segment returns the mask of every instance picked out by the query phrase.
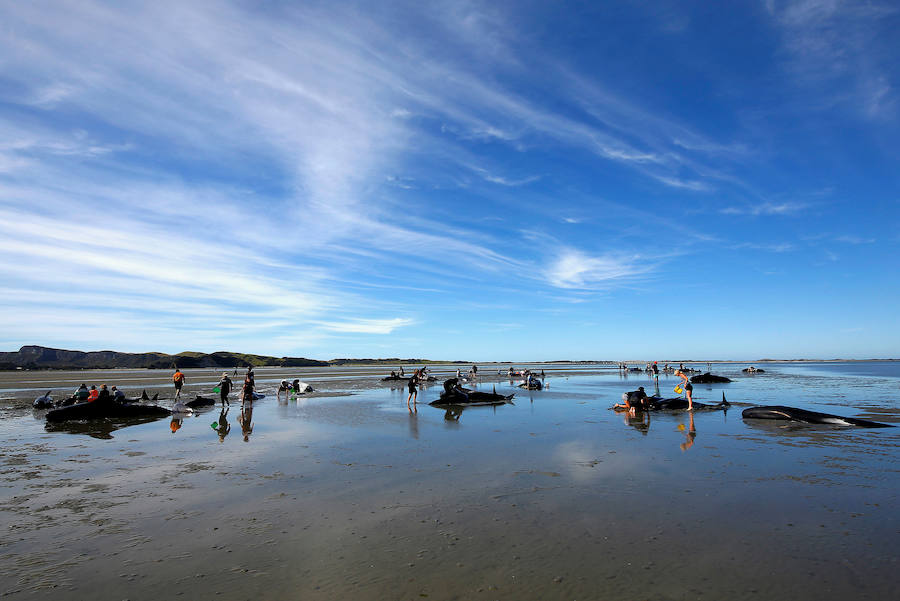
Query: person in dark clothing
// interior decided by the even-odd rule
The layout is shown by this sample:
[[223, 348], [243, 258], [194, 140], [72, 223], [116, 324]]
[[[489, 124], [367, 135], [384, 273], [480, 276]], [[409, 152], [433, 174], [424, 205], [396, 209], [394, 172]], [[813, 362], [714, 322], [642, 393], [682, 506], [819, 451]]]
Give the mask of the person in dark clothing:
[[408, 390], [409, 392], [407, 400], [408, 409], [410, 406], [410, 399], [415, 404], [417, 404], [416, 397], [417, 399], [418, 379], [418, 370], [408, 381]]
[[100, 389], [97, 398], [95, 402], [102, 403], [111, 403], [111, 398], [110, 392], [107, 388], [107, 385], [103, 384]]
[[458, 386], [458, 382], [459, 382], [458, 378], [451, 378], [446, 380], [443, 384], [444, 392], [448, 395], [452, 394], [454, 389]]
[[228, 398], [233, 386], [232, 380], [229, 377], [227, 372], [224, 372], [222, 378], [219, 383], [219, 387], [220, 399], [222, 405], [228, 404]]
[[616, 408], [625, 408], [629, 410], [629, 412], [634, 413], [645, 410], [649, 404], [648, 399], [643, 387], [639, 387], [639, 390], [623, 393], [622, 396], [623, 404], [618, 404], [613, 407]]
[[119, 403], [123, 403], [127, 402], [125, 394], [120, 390], [118, 390], [116, 386], [112, 386], [111, 389], [112, 396], [114, 401]]
[[251, 372], [250, 374], [249, 372], [245, 378], [241, 393], [241, 397], [242, 403], [252, 403], [254, 399], [253, 396], [254, 387], [254, 383]]

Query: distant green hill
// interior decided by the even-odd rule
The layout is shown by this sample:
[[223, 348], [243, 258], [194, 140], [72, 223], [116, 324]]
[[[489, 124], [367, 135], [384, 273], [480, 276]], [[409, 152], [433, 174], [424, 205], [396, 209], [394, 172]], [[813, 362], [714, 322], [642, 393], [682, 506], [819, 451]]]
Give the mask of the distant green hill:
[[243, 367], [249, 365], [258, 366], [302, 367], [319, 366], [328, 366], [330, 363], [311, 359], [290, 357], [275, 357], [229, 352], [202, 353], [196, 352], [185, 352], [174, 355], [156, 352], [144, 353], [127, 353], [112, 351], [96, 351], [88, 352], [57, 349], [31, 345], [22, 347], [16, 352], [0, 352], [0, 370], [25, 369], [97, 369], [132, 368], [171, 369], [175, 367], [184, 368], [226, 368]]

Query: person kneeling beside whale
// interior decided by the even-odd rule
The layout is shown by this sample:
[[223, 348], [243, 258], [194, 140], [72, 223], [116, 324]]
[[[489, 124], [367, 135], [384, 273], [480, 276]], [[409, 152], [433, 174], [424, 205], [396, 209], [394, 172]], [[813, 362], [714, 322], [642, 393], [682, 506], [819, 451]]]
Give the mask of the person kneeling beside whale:
[[622, 394], [623, 403], [614, 405], [613, 409], [626, 409], [632, 414], [638, 411], [642, 411], [648, 407], [649, 401], [643, 387], [639, 387], [637, 391], [626, 392]]

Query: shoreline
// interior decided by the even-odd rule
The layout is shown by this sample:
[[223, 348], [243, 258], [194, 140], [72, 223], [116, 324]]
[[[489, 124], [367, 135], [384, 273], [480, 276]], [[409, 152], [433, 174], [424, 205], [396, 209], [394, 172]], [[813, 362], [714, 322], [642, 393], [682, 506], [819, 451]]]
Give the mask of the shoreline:
[[[119, 426], [49, 430], [31, 409], [0, 420], [1, 541], [7, 576], [0, 593], [9, 599], [148, 599], [160, 593], [187, 598], [432, 599], [516, 600], [607, 597], [632, 601], [649, 598], [686, 599], [684, 557], [691, 557], [689, 575], [709, 598], [808, 601], [886, 598], [892, 590], [897, 551], [890, 535], [897, 523], [897, 497], [885, 475], [898, 472], [898, 429], [785, 428], [740, 419], [740, 413], [658, 414], [642, 424], [609, 410], [612, 399], [646, 378], [604, 370], [554, 371], [544, 392], [517, 391], [513, 405], [467, 409], [456, 417], [427, 405], [440, 383], [421, 391], [415, 412], [406, 408], [406, 390], [367, 376], [322, 380], [351, 391], [353, 396], [315, 395], [279, 402], [272, 395], [252, 404], [251, 426], [243, 427], [240, 402], [200, 410], [190, 417]], [[786, 370], [771, 377], [748, 377], [728, 385], [696, 385], [697, 398], [750, 399], [784, 403], [800, 387], [824, 409], [860, 416], [887, 405], [879, 420], [900, 423], [894, 380], [873, 390], [872, 381], [789, 374]], [[258, 381], [271, 388], [279, 370], [256, 370]], [[854, 400], [847, 402], [832, 398], [835, 387]], [[224, 412], [231, 433], [219, 433]], [[514, 391], [509, 382], [496, 384], [498, 391]]]

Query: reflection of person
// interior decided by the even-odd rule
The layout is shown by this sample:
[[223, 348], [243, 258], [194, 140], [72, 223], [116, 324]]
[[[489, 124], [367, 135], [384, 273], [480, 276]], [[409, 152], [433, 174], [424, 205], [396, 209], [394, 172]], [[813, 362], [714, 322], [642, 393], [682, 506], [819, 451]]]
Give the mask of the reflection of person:
[[409, 433], [412, 438], [417, 439], [419, 438], [418, 419], [417, 411], [410, 410], [409, 417]]
[[180, 398], [181, 391], [185, 380], [185, 375], [180, 371], [177, 367], [173, 377], [173, 381], [176, 393], [175, 396], [176, 399]]
[[244, 443], [249, 441], [249, 437], [252, 432], [252, 400], [250, 403], [242, 405], [241, 412], [238, 420], [242, 430], [243, 439]]
[[408, 396], [407, 401], [408, 409], [410, 406], [410, 399], [415, 405], [417, 402], [417, 398], [418, 378], [415, 373], [408, 381]]
[[230, 425], [227, 420], [227, 414], [229, 410], [229, 407], [223, 406], [220, 412], [220, 415], [217, 424], [218, 424], [216, 430], [219, 437], [220, 442], [224, 442], [225, 437], [227, 436], [230, 431]]
[[449, 407], [445, 410], [444, 419], [445, 421], [458, 422], [460, 418], [463, 411], [463, 407]]
[[678, 369], [674, 374], [682, 379], [682, 386], [685, 392], [688, 403], [688, 410], [692, 412], [692, 385], [689, 378], [685, 373]]
[[181, 428], [182, 423], [183, 419], [173, 417], [170, 423], [170, 428], [172, 433], [174, 434], [177, 430]]
[[625, 424], [635, 428], [644, 435], [648, 435], [650, 424], [650, 412], [640, 411], [636, 413], [630, 411], [624, 415], [624, 420]]
[[[684, 451], [688, 450], [694, 444], [696, 433], [694, 422], [694, 414], [690, 412], [689, 417], [689, 426], [685, 442], [680, 444], [680, 449]], [[685, 426], [682, 424], [678, 427], [683, 430]]]

